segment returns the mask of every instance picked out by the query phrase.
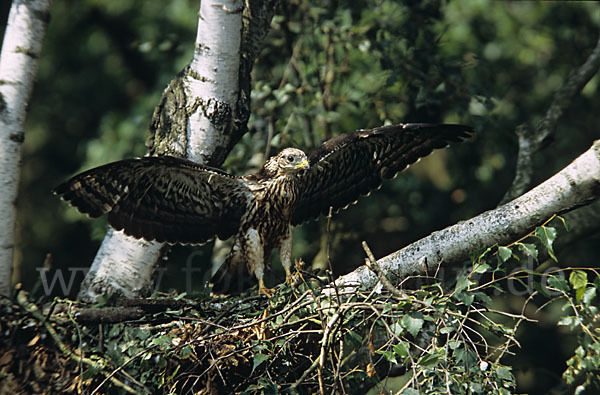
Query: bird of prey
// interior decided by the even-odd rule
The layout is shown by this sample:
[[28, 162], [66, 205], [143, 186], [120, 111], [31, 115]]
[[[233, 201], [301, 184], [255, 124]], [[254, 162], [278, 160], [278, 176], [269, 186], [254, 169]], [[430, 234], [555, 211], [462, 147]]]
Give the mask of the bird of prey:
[[54, 192], [82, 212], [94, 218], [107, 214], [110, 226], [130, 236], [174, 244], [202, 244], [216, 237], [224, 240], [234, 236], [233, 248], [212, 279], [213, 293], [237, 293], [258, 279], [259, 293], [269, 295], [270, 291], [264, 284], [265, 261], [274, 248], [279, 248], [281, 261], [286, 273], [286, 280], [291, 281], [292, 244], [291, 227], [334, 210], [343, 208], [380, 186], [383, 179], [388, 179], [433, 150], [468, 137], [473, 128], [454, 124], [415, 124], [407, 123], [357, 131], [332, 138], [308, 155], [299, 149], [287, 148], [268, 160], [257, 173], [243, 176], [235, 176], [221, 170], [176, 157], [164, 156], [127, 159], [100, 166], [77, 175], [57, 187]]

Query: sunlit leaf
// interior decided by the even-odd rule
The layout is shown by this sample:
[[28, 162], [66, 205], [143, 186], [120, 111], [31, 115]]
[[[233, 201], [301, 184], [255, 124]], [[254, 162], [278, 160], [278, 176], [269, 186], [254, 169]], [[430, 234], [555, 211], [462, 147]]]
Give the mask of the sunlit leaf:
[[417, 336], [423, 325], [424, 321], [421, 313], [410, 312], [412, 313], [404, 315], [401, 320], [401, 325], [413, 336]]
[[476, 273], [484, 273], [490, 270], [490, 266], [488, 264], [484, 263], [479, 263], [474, 266], [473, 272]]
[[573, 270], [570, 275], [569, 278], [569, 282], [574, 290], [575, 289], [585, 288], [588, 282], [587, 279], [587, 274], [585, 271], [579, 270]]

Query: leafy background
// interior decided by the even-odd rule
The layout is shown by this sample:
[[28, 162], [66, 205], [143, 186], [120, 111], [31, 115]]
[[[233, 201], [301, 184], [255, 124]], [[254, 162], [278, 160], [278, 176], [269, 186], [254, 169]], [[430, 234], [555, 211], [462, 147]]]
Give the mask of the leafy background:
[[[347, 131], [403, 121], [459, 122], [475, 126], [478, 136], [472, 141], [437, 153], [419, 163], [367, 199], [333, 217], [328, 236], [325, 221], [311, 222], [295, 230], [294, 255], [317, 267], [327, 267], [327, 253], [337, 274], [346, 272], [363, 263], [362, 240], [366, 240], [378, 258], [436, 230], [496, 206], [513, 178], [516, 155], [515, 127], [523, 122], [535, 126], [571, 70], [583, 62], [599, 38], [600, 8], [596, 3], [474, 1], [323, 1], [297, 0], [282, 2], [253, 73], [251, 130], [234, 149], [224, 167], [239, 174], [256, 169], [268, 155], [289, 144], [309, 151], [328, 138]], [[50, 252], [54, 270], [89, 266], [107, 226], [103, 220], [90, 221], [52, 196], [51, 188], [78, 171], [111, 161], [146, 153], [144, 143], [151, 114], [166, 84], [191, 58], [196, 26], [197, 1], [175, 0], [166, 3], [128, 0], [55, 1], [27, 120], [18, 211], [18, 238], [16, 279], [29, 289], [40, 281], [37, 272]], [[562, 311], [554, 308], [538, 326], [522, 325], [518, 336], [522, 346], [513, 361], [519, 392], [544, 393], [557, 383], [575, 346], [575, 336], [554, 325]], [[598, 137], [596, 113], [600, 95], [597, 76], [591, 80], [560, 121], [554, 141], [536, 157], [536, 183], [543, 180], [567, 164]], [[200, 292], [204, 288], [199, 280], [189, 289], [180, 269], [189, 261], [200, 270], [208, 271], [211, 263], [210, 248], [174, 248], [160, 288]], [[558, 255], [561, 266], [597, 266], [597, 236], [592, 236]], [[496, 302], [510, 310], [523, 296], [512, 295]]]

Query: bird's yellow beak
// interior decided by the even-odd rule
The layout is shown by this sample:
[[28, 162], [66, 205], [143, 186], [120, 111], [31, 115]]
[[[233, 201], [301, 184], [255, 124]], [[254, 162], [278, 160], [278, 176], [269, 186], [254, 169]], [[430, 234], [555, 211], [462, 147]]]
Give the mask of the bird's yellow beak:
[[303, 169], [307, 169], [311, 166], [310, 165], [308, 161], [309, 160], [304, 159], [301, 163], [295, 165], [295, 167]]

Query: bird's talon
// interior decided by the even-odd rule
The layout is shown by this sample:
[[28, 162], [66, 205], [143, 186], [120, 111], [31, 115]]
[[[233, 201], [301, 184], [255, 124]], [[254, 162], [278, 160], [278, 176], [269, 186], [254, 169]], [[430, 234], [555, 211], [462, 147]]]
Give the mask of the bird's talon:
[[286, 275], [286, 284], [293, 286], [295, 282], [294, 279], [294, 277], [291, 273]]
[[269, 298], [273, 295], [274, 291], [275, 290], [262, 286], [264, 287], [259, 287], [258, 294], [266, 296], [268, 298]]

